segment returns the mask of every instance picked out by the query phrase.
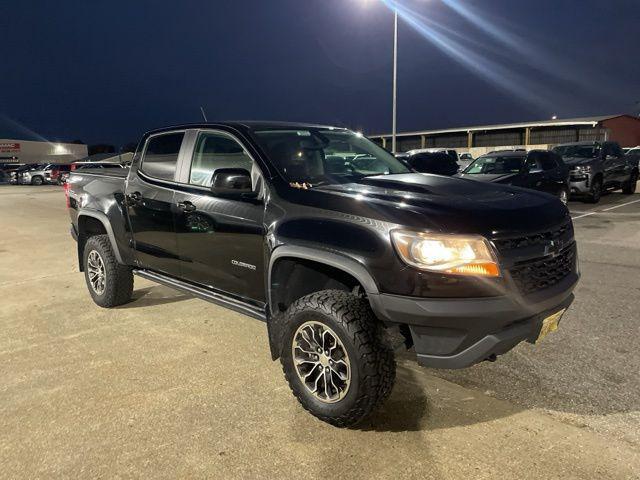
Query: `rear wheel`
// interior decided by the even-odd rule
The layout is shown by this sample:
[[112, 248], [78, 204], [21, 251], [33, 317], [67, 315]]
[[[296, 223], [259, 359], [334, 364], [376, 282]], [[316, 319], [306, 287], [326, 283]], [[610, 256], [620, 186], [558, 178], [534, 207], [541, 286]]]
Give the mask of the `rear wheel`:
[[624, 184], [622, 190], [623, 194], [631, 194], [635, 193], [637, 187], [638, 177], [638, 171], [633, 171], [629, 180], [629, 181]]
[[587, 202], [595, 204], [599, 202], [602, 194], [602, 179], [598, 177], [593, 180], [590, 192], [587, 197]]
[[118, 306], [128, 302], [131, 298], [133, 290], [133, 275], [130, 268], [118, 263], [107, 235], [98, 235], [88, 238], [84, 248], [84, 268], [85, 278], [90, 295], [97, 305], [107, 308]]
[[353, 426], [365, 418], [389, 396], [395, 380], [395, 363], [393, 351], [385, 337], [384, 329], [371, 310], [367, 301], [347, 292], [336, 290], [326, 290], [305, 296], [293, 303], [286, 312], [287, 324], [282, 344], [281, 361], [285, 377], [293, 393], [304, 408], [319, 419], [338, 427]]

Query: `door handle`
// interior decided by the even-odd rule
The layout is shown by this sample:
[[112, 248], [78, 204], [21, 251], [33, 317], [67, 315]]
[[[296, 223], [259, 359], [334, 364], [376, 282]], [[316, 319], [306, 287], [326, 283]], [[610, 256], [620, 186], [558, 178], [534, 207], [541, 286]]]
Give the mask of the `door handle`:
[[196, 206], [190, 202], [188, 201], [183, 201], [185, 202], [181, 202], [177, 203], [178, 208], [186, 212], [192, 212], [196, 210]]
[[130, 203], [135, 204], [139, 202], [142, 198], [142, 197], [141, 193], [136, 191], [129, 194], [127, 194], [126, 198]]

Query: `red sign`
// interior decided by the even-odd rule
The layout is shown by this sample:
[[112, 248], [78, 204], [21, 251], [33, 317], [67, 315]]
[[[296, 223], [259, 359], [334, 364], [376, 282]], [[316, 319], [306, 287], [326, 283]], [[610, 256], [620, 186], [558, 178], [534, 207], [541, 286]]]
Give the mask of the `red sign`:
[[20, 150], [20, 143], [0, 143], [0, 153], [19, 152]]

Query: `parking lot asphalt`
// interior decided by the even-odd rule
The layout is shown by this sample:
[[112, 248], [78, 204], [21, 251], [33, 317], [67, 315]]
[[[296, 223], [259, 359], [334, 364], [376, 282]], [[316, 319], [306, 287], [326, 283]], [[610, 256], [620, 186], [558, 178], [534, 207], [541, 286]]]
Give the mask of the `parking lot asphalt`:
[[609, 194], [596, 206], [571, 201], [582, 274], [575, 301], [558, 330], [536, 346], [523, 344], [494, 363], [484, 363], [463, 371], [423, 370], [410, 360], [411, 352], [399, 354], [398, 380], [388, 403], [358, 430], [340, 430], [320, 422], [303, 411], [288, 390], [278, 363], [270, 360], [265, 324], [136, 277], [134, 301], [118, 309], [103, 310], [92, 303], [76, 264], [75, 245], [68, 232], [68, 217], [61, 187], [2, 186], [0, 196], [0, 478], [190, 477], [213, 478], [452, 478], [640, 478], [640, 355], [637, 348], [640, 325], [640, 195]]

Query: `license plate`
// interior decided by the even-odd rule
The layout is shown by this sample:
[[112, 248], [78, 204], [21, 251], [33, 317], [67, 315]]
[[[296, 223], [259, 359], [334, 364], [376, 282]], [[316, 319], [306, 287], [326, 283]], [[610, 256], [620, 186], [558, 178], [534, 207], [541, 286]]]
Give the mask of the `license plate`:
[[566, 309], [561, 310], [547, 317], [543, 320], [541, 329], [537, 339], [535, 343], [537, 344], [548, 334], [557, 330], [558, 328], [558, 324]]

